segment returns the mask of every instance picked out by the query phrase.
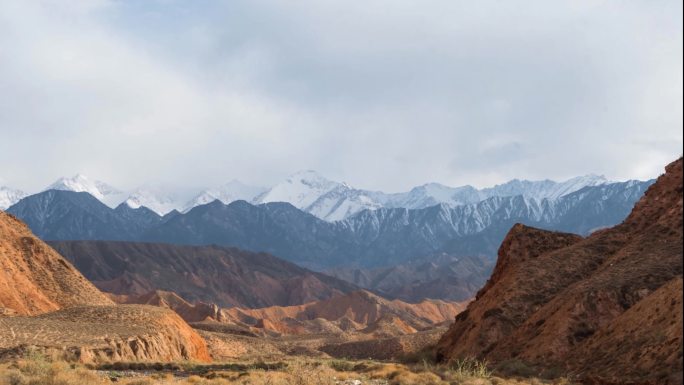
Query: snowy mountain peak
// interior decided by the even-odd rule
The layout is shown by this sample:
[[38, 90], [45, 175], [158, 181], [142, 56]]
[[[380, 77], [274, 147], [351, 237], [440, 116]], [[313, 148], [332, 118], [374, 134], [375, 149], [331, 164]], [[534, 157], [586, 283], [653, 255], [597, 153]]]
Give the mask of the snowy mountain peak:
[[62, 177], [46, 188], [45, 190], [58, 190], [80, 192], [87, 192], [99, 200], [113, 207], [113, 204], [119, 199], [122, 192], [108, 184], [97, 180], [92, 180], [86, 176], [80, 173], [70, 177]]
[[282, 182], [277, 184], [265, 192], [255, 199], [255, 203], [284, 202], [288, 202], [301, 209], [305, 209], [311, 205], [323, 195], [335, 189], [344, 185], [340, 183], [331, 181], [325, 178], [313, 170], [304, 170], [291, 175]]
[[22, 191], [8, 187], [4, 186], [0, 186], [0, 210], [4, 210], [16, 203], [20, 200], [28, 195]]
[[178, 207], [178, 201], [173, 197], [165, 193], [160, 189], [149, 187], [141, 187], [132, 192], [124, 202], [125, 204], [134, 209], [136, 209], [142, 206], [146, 207], [162, 216], [172, 211]]

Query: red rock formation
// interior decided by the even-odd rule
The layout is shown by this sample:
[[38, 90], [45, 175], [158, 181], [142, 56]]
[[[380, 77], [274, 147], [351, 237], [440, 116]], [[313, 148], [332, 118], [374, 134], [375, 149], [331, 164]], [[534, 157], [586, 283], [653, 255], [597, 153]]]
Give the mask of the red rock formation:
[[148, 360], [161, 361], [194, 360], [209, 361], [210, 357], [204, 340], [173, 311], [151, 306], [118, 306], [80, 274], [72, 265], [47, 245], [36, 238], [22, 222], [0, 211], [0, 357], [21, 354], [29, 346], [47, 350], [58, 350], [70, 359], [75, 359], [85, 362], [107, 360]]
[[[601, 230], [584, 239], [565, 234], [547, 232], [518, 225], [513, 228], [500, 248], [498, 264], [490, 281], [439, 342], [438, 353], [443, 360], [473, 355], [497, 363], [513, 359], [541, 368], [557, 368], [603, 381], [642, 381], [656, 383], [678, 383], [682, 370], [681, 306], [658, 309], [662, 312], [659, 316], [653, 306], [661, 294], [651, 299], [661, 288], [675, 287], [682, 274], [682, 159], [667, 166], [666, 171], [646, 193], [623, 223], [610, 229]], [[647, 320], [651, 327], [669, 330], [664, 339], [652, 330], [640, 333], [640, 345], [625, 343], [620, 349], [608, 347], [610, 330], [624, 330], [620, 338], [628, 340], [634, 336], [626, 331], [637, 331], [639, 323]], [[649, 359], [639, 374], [632, 369], [639, 366], [625, 358], [646, 354], [654, 350], [666, 358], [659, 360]], [[681, 303], [681, 290], [663, 289]], [[677, 332], [668, 329], [672, 321], [678, 324]], [[589, 345], [601, 350], [589, 354]], [[644, 310], [635, 315], [631, 308]], [[587, 357], [602, 357], [588, 362]]]
[[0, 309], [0, 313], [27, 315], [33, 315], [79, 305], [100, 305], [113, 303], [84, 277], [67, 261], [43, 242], [34, 236], [25, 224], [9, 214], [0, 211]]

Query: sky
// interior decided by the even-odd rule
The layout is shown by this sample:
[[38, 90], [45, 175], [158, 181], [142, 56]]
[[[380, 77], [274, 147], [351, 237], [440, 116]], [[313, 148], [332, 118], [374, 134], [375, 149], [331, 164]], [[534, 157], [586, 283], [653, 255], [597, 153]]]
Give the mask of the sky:
[[370, 190], [402, 191], [427, 182], [484, 187], [516, 178], [561, 180], [590, 173], [601, 174], [613, 180], [646, 179], [659, 175], [666, 164], [682, 155], [682, 2], [678, 0], [629, 1], [377, 0], [355, 1], [307, 0], [296, 1], [236, 0], [225, 1], [123, 0], [24, 1], [0, 0], [0, 179], [3, 184], [30, 191], [42, 189], [59, 177], [81, 173], [123, 189], [145, 184], [162, 184], [179, 188], [216, 186], [233, 179], [266, 187], [301, 169], [314, 169], [329, 178]]

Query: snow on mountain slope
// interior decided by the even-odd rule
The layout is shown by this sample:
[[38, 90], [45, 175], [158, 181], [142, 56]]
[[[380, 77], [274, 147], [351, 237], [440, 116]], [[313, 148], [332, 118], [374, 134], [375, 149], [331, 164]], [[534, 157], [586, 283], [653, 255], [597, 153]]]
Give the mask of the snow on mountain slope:
[[407, 192], [399, 193], [387, 193], [356, 189], [344, 183], [330, 181], [314, 171], [304, 171], [292, 175], [283, 182], [276, 185], [256, 198], [252, 203], [285, 202], [290, 203], [298, 208], [327, 221], [339, 221], [366, 209], [395, 208], [420, 209], [442, 204], [452, 207], [474, 204], [493, 197], [507, 197], [521, 195], [540, 204], [544, 200], [554, 200], [589, 186], [596, 186], [610, 183], [605, 177], [594, 175], [581, 176], [562, 182], [547, 180], [539, 181], [515, 180], [489, 188], [479, 190], [471, 186], [451, 187], [436, 183], [430, 183], [416, 187]]
[[471, 186], [451, 187], [435, 183], [431, 183], [416, 187], [409, 191], [404, 193], [386, 194], [384, 198], [383, 206], [387, 207], [406, 208], [413, 209], [429, 207], [442, 203], [454, 206], [475, 203], [481, 201], [482, 197], [478, 190]]
[[87, 192], [99, 200], [111, 207], [115, 207], [124, 197], [123, 192], [106, 183], [96, 180], [91, 180], [86, 176], [81, 174], [77, 174], [72, 177], [62, 177], [46, 188], [42, 191], [52, 190], [56, 190], [80, 192]]
[[[452, 207], [474, 204], [493, 197], [508, 197], [521, 195], [527, 199], [535, 200], [538, 204], [545, 200], [555, 200], [588, 186], [604, 185], [610, 182], [603, 176], [589, 175], [573, 178], [563, 182], [555, 182], [550, 180], [532, 181], [514, 179], [506, 183], [479, 190], [471, 186], [452, 187], [436, 183], [430, 183], [416, 187], [407, 192], [395, 193], [388, 193], [356, 189], [346, 184], [329, 180], [314, 171], [308, 170], [293, 174], [283, 181], [268, 189], [247, 185], [235, 180], [218, 187], [201, 191], [188, 201], [189, 195], [185, 194], [183, 198], [173, 192], [159, 188], [142, 187], [129, 194], [123, 193], [107, 184], [102, 182], [91, 180], [80, 174], [70, 178], [61, 178], [47, 188], [89, 193], [110, 207], [115, 207], [123, 201], [132, 208], [144, 206], [162, 215], [175, 209], [185, 213], [194, 207], [210, 203], [216, 199], [226, 204], [239, 200], [244, 200], [256, 204], [275, 202], [286, 202], [321, 219], [332, 222], [343, 220], [365, 209], [395, 208], [420, 209], [442, 204]], [[16, 202], [9, 199], [9, 193], [4, 193], [7, 197], [0, 204], [8, 206]]]
[[253, 201], [256, 197], [265, 192], [268, 189], [262, 187], [247, 185], [237, 180], [233, 180], [223, 185], [215, 188], [202, 191], [184, 205], [182, 212], [186, 212], [195, 207], [201, 205], [206, 204], [218, 199], [220, 201], [227, 204], [237, 200], [244, 200], [249, 202]]
[[340, 183], [331, 181], [323, 177], [316, 172], [311, 170], [296, 172], [290, 176], [284, 181], [277, 184], [257, 197], [254, 202], [256, 203], [287, 202], [301, 209], [305, 209], [313, 204], [322, 196], [331, 191], [344, 185]]
[[515, 179], [505, 183], [493, 187], [480, 190], [483, 199], [494, 196], [510, 196], [521, 195], [540, 201], [544, 199], [549, 199], [553, 200], [574, 192], [588, 186], [596, 186], [611, 183], [603, 176], [592, 174], [573, 178], [563, 182], [555, 182], [550, 180], [536, 181], [519, 180]]
[[167, 193], [162, 188], [148, 187], [141, 187], [132, 192], [124, 202], [125, 204], [134, 209], [144, 206], [162, 216], [172, 211], [181, 207], [181, 200], [172, 195]]
[[344, 183], [334, 182], [323, 177], [315, 171], [308, 170], [296, 173], [290, 176], [284, 181], [274, 186], [254, 199], [253, 203], [258, 204], [274, 202], [287, 202], [298, 208], [327, 221], [334, 221], [341, 220], [364, 209], [374, 209], [382, 207], [382, 197], [386, 194], [355, 189]]
[[4, 186], [0, 186], [0, 210], [4, 210], [16, 203], [20, 200], [29, 195], [22, 191], [8, 187]]
[[345, 184], [340, 184], [332, 190], [322, 195], [311, 204], [303, 209], [311, 214], [328, 221], [336, 221], [344, 219], [364, 209], [377, 209], [383, 207], [379, 198], [381, 193], [378, 193], [354, 189]]

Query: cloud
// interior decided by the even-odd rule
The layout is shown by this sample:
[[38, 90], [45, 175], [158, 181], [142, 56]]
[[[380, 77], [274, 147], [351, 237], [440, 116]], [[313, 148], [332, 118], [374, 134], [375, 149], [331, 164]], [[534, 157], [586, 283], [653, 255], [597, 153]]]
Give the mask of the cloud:
[[127, 189], [148, 182], [207, 187], [235, 178], [265, 186], [299, 169], [313, 169], [360, 187], [393, 191], [430, 181], [452, 184], [490, 185], [512, 178], [564, 178], [593, 172], [617, 179], [655, 177], [666, 163], [682, 153], [682, 2], [545, 2], [456, 1], [282, 2], [277, 1], [139, 2], [103, 1], [63, 2], [40, 1], [0, 3], [0, 174], [8, 183], [28, 190], [41, 188], [59, 176], [81, 172]]

